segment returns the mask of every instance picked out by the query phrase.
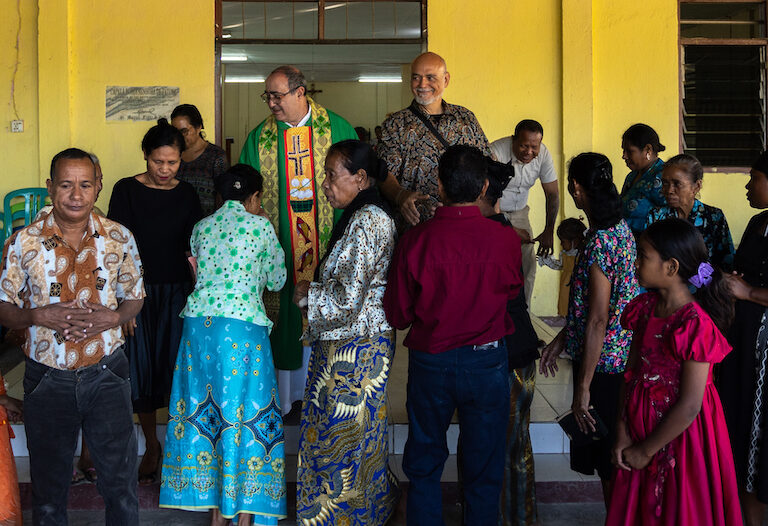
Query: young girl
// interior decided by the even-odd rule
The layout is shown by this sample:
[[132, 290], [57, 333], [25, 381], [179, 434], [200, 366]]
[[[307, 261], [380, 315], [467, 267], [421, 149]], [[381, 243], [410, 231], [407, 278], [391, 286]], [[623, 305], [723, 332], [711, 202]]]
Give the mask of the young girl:
[[6, 395], [5, 386], [2, 375], [0, 375], [0, 526], [21, 526], [22, 520], [19, 491], [15, 462], [10, 441], [13, 435], [10, 425], [10, 420], [16, 421], [20, 420], [22, 411], [22, 402]]
[[560, 223], [557, 229], [556, 233], [561, 243], [561, 262], [560, 285], [558, 303], [558, 315], [564, 317], [567, 315], [568, 304], [570, 291], [570, 283], [579, 249], [583, 246], [585, 241], [584, 234], [587, 229], [581, 220], [574, 218], [567, 218]]
[[613, 452], [613, 462], [617, 466], [606, 525], [741, 525], [742, 521], [731, 449], [720, 400], [712, 381], [712, 364], [720, 362], [731, 349], [722, 334], [733, 316], [732, 300], [723, 275], [707, 262], [708, 254], [703, 238], [691, 223], [674, 217], [654, 223], [640, 237], [638, 247], [638, 276], [641, 286], [656, 291], [640, 295], [627, 305], [622, 315], [622, 326], [633, 331], [633, 340], [625, 382], [624, 408], [617, 429], [617, 439]]

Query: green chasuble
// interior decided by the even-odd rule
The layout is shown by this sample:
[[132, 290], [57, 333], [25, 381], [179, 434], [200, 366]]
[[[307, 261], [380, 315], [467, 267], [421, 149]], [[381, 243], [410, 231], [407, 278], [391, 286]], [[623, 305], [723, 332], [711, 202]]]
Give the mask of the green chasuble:
[[[284, 132], [290, 127], [284, 123], [277, 121], [277, 148], [279, 203], [278, 237], [286, 255], [286, 267], [288, 278], [284, 287], [280, 293], [279, 315], [271, 335], [272, 350], [276, 369], [293, 370], [301, 367], [303, 354], [301, 336], [303, 328], [302, 313], [293, 303], [294, 281], [291, 234], [289, 224], [286, 193]], [[260, 170], [259, 141], [267, 120], [258, 125], [249, 135], [241, 152], [239, 161]], [[331, 131], [331, 142], [335, 143], [346, 139], [359, 139], [354, 129], [343, 117], [327, 110]], [[340, 217], [342, 210], [334, 210], [334, 222]], [[314, 116], [314, 112], [305, 126], [312, 126]], [[320, 184], [315, 184], [315, 191], [321, 194]], [[327, 235], [320, 237], [327, 243]], [[317, 214], [318, 207], [314, 207]]]

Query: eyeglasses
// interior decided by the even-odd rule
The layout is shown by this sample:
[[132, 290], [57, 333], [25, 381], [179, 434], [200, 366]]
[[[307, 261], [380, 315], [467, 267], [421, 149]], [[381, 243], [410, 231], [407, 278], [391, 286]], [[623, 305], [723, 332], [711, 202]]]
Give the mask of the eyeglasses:
[[300, 87], [298, 86], [288, 91], [283, 93], [275, 92], [269, 92], [265, 91], [265, 92], [261, 94], [261, 99], [264, 103], [268, 103], [269, 101], [273, 101], [279, 103], [283, 97], [297, 90]]

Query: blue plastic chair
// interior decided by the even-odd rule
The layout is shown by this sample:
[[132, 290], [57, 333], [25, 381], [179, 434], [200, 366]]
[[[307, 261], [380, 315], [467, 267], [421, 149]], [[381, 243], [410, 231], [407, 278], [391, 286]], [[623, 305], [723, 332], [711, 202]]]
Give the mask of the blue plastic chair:
[[41, 209], [50, 202], [46, 188], [23, 188], [11, 192], [6, 195], [4, 199], [3, 212], [3, 237], [2, 242], [9, 238], [14, 231], [30, 224]]

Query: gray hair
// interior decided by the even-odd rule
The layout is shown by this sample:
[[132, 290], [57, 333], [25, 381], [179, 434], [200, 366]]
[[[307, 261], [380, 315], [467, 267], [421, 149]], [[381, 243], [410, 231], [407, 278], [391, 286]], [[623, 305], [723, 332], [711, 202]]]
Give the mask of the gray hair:
[[282, 65], [273, 70], [270, 75], [281, 74], [285, 76], [288, 82], [289, 89], [292, 91], [300, 87], [304, 87], [304, 95], [306, 95], [307, 85], [305, 77], [301, 70], [291, 65]]

